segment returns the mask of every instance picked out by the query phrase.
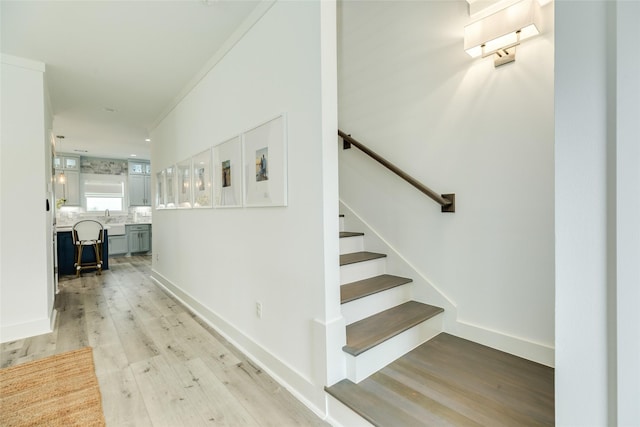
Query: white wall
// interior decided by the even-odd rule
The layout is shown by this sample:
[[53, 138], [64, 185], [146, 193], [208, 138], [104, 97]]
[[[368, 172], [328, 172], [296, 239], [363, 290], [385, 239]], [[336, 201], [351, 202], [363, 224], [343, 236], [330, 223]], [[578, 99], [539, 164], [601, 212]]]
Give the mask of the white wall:
[[50, 332], [53, 300], [51, 266], [52, 235], [47, 225], [49, 214], [45, 210], [45, 202], [47, 195], [47, 156], [51, 154], [48, 149], [45, 128], [50, 119], [45, 113], [45, 98], [43, 76], [45, 64], [2, 54], [1, 74], [2, 122], [2, 140], [0, 146], [0, 183], [1, 193], [0, 216], [0, 342]]
[[[320, 2], [276, 2], [160, 124], [152, 133], [152, 163], [154, 173], [251, 128], [281, 113], [286, 113], [288, 124], [288, 207], [153, 211], [153, 276], [196, 309], [216, 327], [319, 412], [324, 412], [324, 392], [327, 358], [325, 323], [338, 323], [331, 317], [339, 313], [338, 298], [325, 303], [325, 279], [338, 281], [337, 151], [335, 99], [336, 78], [321, 60], [335, 61], [335, 44], [331, 48], [331, 38], [335, 39], [335, 22], [331, 25], [331, 8]], [[255, 315], [257, 300], [263, 305], [262, 320]], [[331, 34], [321, 37], [321, 25], [326, 25]]]
[[454, 333], [552, 366], [553, 362], [554, 332], [554, 300], [553, 39], [553, 5], [544, 6], [544, 33], [518, 47], [516, 62], [494, 69], [493, 59], [471, 59], [463, 50], [463, 27], [470, 22], [467, 1], [438, 2], [384, 1], [346, 2], [339, 3], [339, 127], [439, 193], [456, 193], [457, 213], [442, 214], [438, 205], [354, 149], [340, 152], [340, 198], [458, 306], [458, 323]]
[[617, 415], [619, 425], [629, 426], [640, 425], [640, 329], [640, 261], [640, 94], [640, 51], [637, 47], [640, 40], [640, 2], [623, 1], [617, 2], [616, 21], [617, 34], [616, 59], [617, 63], [616, 76], [616, 137], [616, 209], [616, 294], [617, 385]]
[[640, 213], [640, 124], [640, 53], [637, 48], [639, 37], [637, 24], [640, 19], [640, 8], [637, 2], [618, 1], [569, 2], [560, 0], [556, 5], [557, 28], [556, 43], [556, 324], [556, 423], [561, 426], [640, 425], [640, 322], [639, 305]]

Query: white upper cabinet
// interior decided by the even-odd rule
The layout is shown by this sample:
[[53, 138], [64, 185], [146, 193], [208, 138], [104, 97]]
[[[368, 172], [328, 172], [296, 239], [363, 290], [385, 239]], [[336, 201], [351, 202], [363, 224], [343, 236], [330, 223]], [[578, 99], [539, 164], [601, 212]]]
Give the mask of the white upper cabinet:
[[129, 161], [129, 206], [151, 206], [151, 196], [150, 183], [151, 179], [150, 174], [150, 162], [134, 161]]
[[80, 195], [80, 156], [61, 153], [54, 157], [54, 166], [55, 170], [54, 183], [54, 191], [56, 200], [60, 206], [78, 206], [81, 204]]
[[54, 168], [57, 169], [73, 170], [80, 171], [80, 156], [64, 154], [60, 154], [54, 157]]

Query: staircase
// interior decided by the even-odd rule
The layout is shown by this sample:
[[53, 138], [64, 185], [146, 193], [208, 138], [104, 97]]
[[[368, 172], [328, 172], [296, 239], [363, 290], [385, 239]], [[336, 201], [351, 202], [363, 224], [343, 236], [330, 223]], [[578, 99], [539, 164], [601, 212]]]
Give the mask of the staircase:
[[[329, 396], [327, 401], [330, 418], [338, 425], [353, 427], [409, 427], [435, 425], [477, 426], [554, 425], [554, 369], [443, 332], [444, 312], [442, 308], [411, 300], [412, 279], [386, 274], [386, 254], [365, 251], [364, 233], [340, 231], [340, 270], [342, 311], [346, 326], [346, 344], [343, 348], [347, 362], [347, 378], [325, 388]], [[344, 229], [342, 217], [340, 229]]]
[[[346, 323], [346, 345], [342, 348], [346, 354], [347, 378], [356, 384], [443, 331], [442, 308], [411, 300], [411, 279], [387, 274], [385, 254], [364, 251], [364, 233], [340, 231], [340, 272], [342, 313]], [[345, 227], [341, 218], [341, 230]]]

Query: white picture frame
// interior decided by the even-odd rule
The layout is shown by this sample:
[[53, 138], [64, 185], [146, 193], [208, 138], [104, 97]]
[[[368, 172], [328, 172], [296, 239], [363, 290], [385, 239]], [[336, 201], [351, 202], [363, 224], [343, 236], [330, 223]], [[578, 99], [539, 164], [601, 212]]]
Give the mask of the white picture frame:
[[243, 203], [242, 156], [241, 136], [239, 135], [213, 147], [214, 177], [214, 202], [216, 208], [223, 208], [242, 207]]
[[212, 199], [212, 180], [211, 161], [212, 151], [210, 148], [193, 156], [191, 160], [192, 166], [192, 170], [191, 174], [192, 178], [192, 188], [193, 200], [192, 204], [193, 208], [210, 208], [213, 206]]
[[191, 158], [177, 163], [176, 168], [177, 186], [176, 184], [177, 195], [177, 207], [180, 209], [191, 209], [193, 204], [192, 199], [192, 163]]
[[164, 172], [165, 178], [165, 209], [176, 209], [176, 167], [174, 164], [173, 166], [167, 167]]
[[242, 138], [242, 145], [244, 189], [243, 197], [245, 207], [287, 206], [287, 129], [286, 116], [282, 114], [243, 133]]
[[164, 170], [157, 173], [156, 176], [156, 209], [159, 210], [165, 209], [165, 190], [164, 192], [165, 184], [165, 172]]

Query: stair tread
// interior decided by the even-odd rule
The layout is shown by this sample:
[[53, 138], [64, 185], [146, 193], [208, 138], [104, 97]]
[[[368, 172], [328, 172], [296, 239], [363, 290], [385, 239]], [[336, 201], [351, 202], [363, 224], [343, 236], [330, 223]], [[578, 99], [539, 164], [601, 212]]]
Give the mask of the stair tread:
[[386, 254], [375, 253], [371, 252], [364, 251], [360, 252], [357, 252], [345, 254], [340, 255], [340, 266], [371, 260], [386, 257]]
[[349, 283], [342, 285], [340, 289], [341, 295], [341, 302], [342, 304], [356, 300], [360, 298], [380, 292], [405, 284], [412, 282], [412, 279], [408, 278], [385, 274]]
[[444, 311], [442, 308], [414, 301], [410, 301], [346, 326], [347, 345], [343, 347], [344, 351], [354, 356], [358, 355], [397, 335]]
[[364, 236], [364, 233], [360, 232], [349, 232], [343, 231], [339, 233], [339, 237], [341, 238], [354, 237], [360, 236]]
[[329, 387], [325, 387], [326, 392], [347, 406], [356, 413], [371, 423], [376, 426], [417, 426], [424, 425], [423, 421], [416, 418], [403, 408], [391, 405], [385, 400], [373, 392], [366, 390], [349, 380], [345, 379]]

